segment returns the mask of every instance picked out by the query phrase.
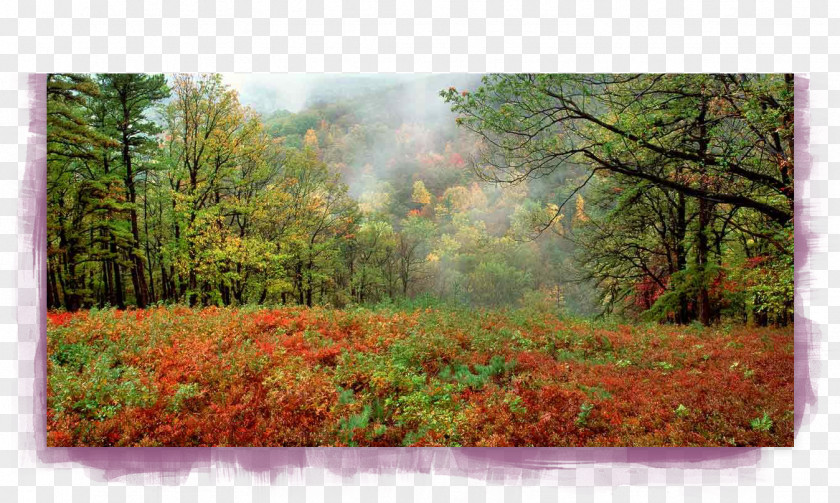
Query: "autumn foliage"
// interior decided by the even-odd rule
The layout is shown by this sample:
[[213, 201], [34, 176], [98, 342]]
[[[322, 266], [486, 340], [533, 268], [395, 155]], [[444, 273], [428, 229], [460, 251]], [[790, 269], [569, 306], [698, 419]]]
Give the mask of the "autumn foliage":
[[532, 312], [463, 311], [444, 308], [392, 308], [334, 310], [322, 308], [255, 309], [162, 307], [145, 310], [48, 313], [48, 446], [423, 446], [791, 446], [793, 442], [793, 328], [699, 328], [651, 325], [634, 326], [567, 321]]

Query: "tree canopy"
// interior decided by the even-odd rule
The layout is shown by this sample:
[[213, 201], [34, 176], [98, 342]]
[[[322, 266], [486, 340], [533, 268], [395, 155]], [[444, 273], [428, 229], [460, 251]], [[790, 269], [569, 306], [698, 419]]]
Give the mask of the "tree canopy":
[[[528, 307], [575, 315], [619, 312], [623, 315], [683, 323], [727, 319], [786, 324], [792, 317], [793, 83], [789, 75], [543, 75], [433, 76], [425, 83], [342, 95], [339, 89], [296, 112], [281, 110], [260, 114], [245, 105], [221, 75], [70, 75], [48, 77], [48, 305], [69, 310], [98, 306], [294, 304], [342, 306], [425, 298], [486, 308]], [[426, 88], [443, 89], [439, 96], [416, 96]]]
[[[628, 295], [632, 288], [658, 291], [641, 304], [646, 305], [666, 291], [678, 291], [678, 301], [664, 310], [681, 321], [688, 320], [689, 297], [695, 299], [697, 317], [707, 325], [720, 309], [721, 301], [713, 307], [709, 289], [723, 280], [720, 270], [739, 271], [758, 253], [777, 266], [790, 263], [792, 252], [793, 188], [793, 79], [791, 75], [488, 75], [477, 90], [459, 92], [453, 87], [440, 93], [458, 115], [457, 122], [483, 140], [473, 166], [479, 177], [496, 183], [512, 185], [562, 174], [577, 181], [562, 201], [551, 201], [556, 209], [534, 227], [541, 233], [565, 212], [566, 203], [592, 182], [603, 205], [580, 237], [585, 253], [584, 263], [610, 300]], [[779, 306], [762, 308], [764, 313], [787, 319], [792, 315], [792, 294]], [[774, 290], [790, 291], [787, 273], [772, 283]], [[767, 256], [758, 250], [768, 247], [776, 248]], [[763, 296], [753, 292], [752, 302]]]

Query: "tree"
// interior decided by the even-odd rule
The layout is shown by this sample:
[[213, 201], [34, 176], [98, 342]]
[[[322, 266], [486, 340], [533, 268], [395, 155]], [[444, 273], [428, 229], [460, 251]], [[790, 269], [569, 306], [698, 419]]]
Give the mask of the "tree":
[[[588, 276], [602, 287], [604, 304], [611, 308], [627, 298], [632, 298], [634, 309], [649, 310], [664, 292], [674, 287], [673, 278], [687, 267], [687, 244], [688, 222], [697, 219], [697, 209], [686, 208], [686, 201], [678, 192], [658, 187], [648, 182], [621, 177], [607, 177], [598, 182], [590, 194], [592, 216], [578, 226], [572, 237], [578, 246], [579, 261]], [[674, 312], [670, 319], [682, 323], [689, 321], [689, 291], [683, 290], [676, 295], [676, 305], [668, 307]]]
[[[614, 215], [588, 226], [599, 228], [589, 239], [584, 262], [607, 288], [608, 297], [614, 299], [622, 281], [632, 278], [645, 288], [674, 289], [678, 279], [692, 286], [696, 316], [704, 324], [709, 324], [718, 309], [712, 305], [710, 290], [722, 254], [720, 247], [737, 215], [754, 212], [772, 233], [791, 226], [793, 214], [793, 76], [713, 75], [496, 75], [483, 78], [483, 86], [473, 93], [459, 93], [453, 88], [440, 93], [459, 115], [457, 122], [483, 139], [484, 146], [473, 168], [480, 177], [498, 184], [513, 185], [536, 179], [552, 179], [559, 172], [575, 173], [581, 166], [586, 169], [558, 203], [551, 202], [555, 213], [540, 225], [538, 232], [548, 229], [563, 215], [564, 205], [580, 193], [598, 174], [609, 173], [617, 181], [615, 188], [632, 186], [632, 198], [618, 204]], [[686, 206], [696, 208], [692, 240], [687, 239]], [[678, 319], [684, 322], [687, 309], [686, 289], [682, 288]], [[686, 246], [692, 246], [693, 265], [687, 263]], [[641, 191], [657, 194], [654, 198], [644, 197]], [[719, 227], [717, 214], [727, 215]]]
[[[440, 93], [458, 115], [457, 123], [483, 137], [486, 146], [477, 169], [483, 178], [502, 183], [517, 183], [529, 178], [540, 178], [574, 163], [587, 166], [592, 170], [606, 170], [651, 182], [705, 201], [755, 209], [783, 226], [793, 217], [793, 81], [790, 75], [628, 75], [512, 74], [485, 76], [482, 87], [471, 93], [459, 94], [453, 87]], [[698, 138], [698, 128], [705, 128], [706, 134]], [[710, 178], [722, 182], [709, 187]]]
[[397, 233], [396, 256], [398, 276], [402, 287], [402, 295], [407, 297], [411, 284], [423, 277], [423, 269], [427, 262], [430, 251], [430, 244], [436, 230], [433, 222], [418, 216], [410, 216], [402, 221], [402, 229]]
[[337, 265], [334, 255], [337, 251], [341, 237], [351, 233], [357, 218], [356, 204], [348, 195], [348, 187], [341, 182], [338, 175], [330, 172], [325, 164], [320, 160], [316, 147], [310, 144], [301, 151], [290, 151], [285, 168], [285, 176], [293, 181], [289, 186], [294, 218], [289, 241], [293, 288], [298, 293], [298, 303], [312, 306], [316, 286], [331, 281], [331, 272]]
[[180, 295], [185, 297], [190, 306], [199, 300], [199, 284], [197, 272], [198, 258], [197, 241], [202, 230], [198, 225], [202, 210], [220, 199], [220, 184], [235, 163], [239, 150], [244, 147], [252, 136], [235, 92], [223, 84], [221, 75], [177, 75], [172, 82], [173, 99], [167, 107], [166, 124], [169, 132], [171, 173], [170, 180], [174, 194], [173, 202], [176, 215], [175, 234], [185, 242], [177, 248], [184, 253], [177, 260], [179, 270], [186, 273], [186, 280], [181, 279]]
[[148, 116], [150, 108], [169, 96], [169, 91], [164, 75], [128, 74], [106, 74], [99, 77], [105, 105], [109, 110], [120, 147], [124, 183], [128, 198], [128, 210], [133, 241], [129, 253], [131, 260], [131, 274], [137, 306], [143, 308], [149, 303], [149, 293], [138, 221], [136, 179], [145, 176], [149, 162], [138, 163], [140, 156], [149, 157], [158, 146], [155, 137], [162, 129]]
[[355, 235], [356, 249], [352, 279], [356, 300], [361, 303], [380, 298], [383, 291], [392, 294], [389, 274], [395, 248], [395, 235], [392, 226], [387, 222], [375, 219], [370, 219], [360, 225]]
[[[64, 306], [67, 310], [74, 311], [92, 302], [93, 286], [87, 267], [94, 261], [113, 264], [116, 259], [103, 249], [101, 241], [94, 242], [101, 230], [105, 235], [116, 232], [116, 227], [111, 225], [109, 219], [92, 220], [95, 215], [119, 210], [120, 201], [110, 189], [112, 180], [103, 164], [108, 162], [108, 150], [117, 146], [112, 139], [95, 128], [91, 103], [100, 97], [100, 89], [90, 77], [78, 75], [62, 75], [50, 74], [47, 79], [47, 122], [48, 266], [48, 305], [52, 307]], [[120, 293], [121, 288], [111, 289]]]
[[422, 180], [418, 180], [413, 183], [412, 202], [421, 205], [426, 205], [431, 203], [431, 195], [426, 188]]

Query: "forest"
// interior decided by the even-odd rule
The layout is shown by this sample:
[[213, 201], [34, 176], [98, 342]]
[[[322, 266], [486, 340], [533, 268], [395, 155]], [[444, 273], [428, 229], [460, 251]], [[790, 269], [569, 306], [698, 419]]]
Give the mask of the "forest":
[[280, 111], [264, 117], [243, 106], [219, 75], [51, 75], [48, 82], [49, 117], [48, 306], [73, 311], [94, 306], [143, 307], [160, 302], [201, 305], [290, 304], [345, 306], [427, 294], [451, 302], [493, 307], [538, 303], [563, 313], [594, 314], [609, 310], [683, 323], [698, 320], [706, 324], [724, 317], [768, 323], [788, 323], [792, 317], [793, 93], [791, 76], [490, 76], [477, 91], [445, 89], [442, 96], [453, 108], [452, 125], [410, 123], [389, 112], [387, 92], [361, 108], [353, 99], [313, 105], [296, 114]]
[[[791, 441], [792, 377], [794, 146], [794, 76], [782, 74], [532, 74], [380, 76], [305, 82], [305, 100], [295, 112], [272, 105], [271, 96], [291, 92], [293, 78], [285, 75], [258, 92], [220, 74], [50, 74], [47, 79], [47, 287], [51, 445], [497, 445], [779, 445]], [[652, 423], [619, 433], [609, 429], [621, 421], [602, 405], [619, 392], [582, 375], [605, 365], [622, 375], [636, 370], [656, 382], [708, 371], [706, 386], [726, 386], [754, 400], [741, 403], [739, 424], [722, 434], [721, 404], [689, 404], [690, 396], [664, 398], [654, 415], [697, 419], [690, 434]], [[479, 433], [455, 428], [456, 418], [434, 418], [483, 392], [482, 411], [503, 396], [505, 410], [529, 425], [539, 420], [522, 411], [554, 406], [521, 387], [546, 393], [555, 386], [573, 407], [557, 438], [515, 438], [513, 431]], [[207, 434], [182, 437], [117, 431], [128, 418], [166, 411], [176, 423], [239, 404], [270, 434], [206, 433], [211, 423], [184, 423]], [[286, 399], [313, 413], [312, 431], [282, 434], [266, 426], [285, 402], [275, 396], [281, 368], [290, 365], [283, 375], [323, 390], [323, 403], [304, 405], [291, 389]], [[242, 374], [219, 376], [212, 370], [174, 377], [165, 369], [188, 356], [165, 351], [208, 351], [216, 343], [221, 370], [235, 365]], [[400, 399], [424, 396], [426, 422], [407, 423], [401, 416], [420, 413]], [[415, 384], [378, 374], [379, 367], [415, 375]], [[571, 389], [557, 368], [582, 372]], [[433, 342], [443, 353], [403, 355]], [[249, 382], [237, 399], [217, 390]], [[129, 320], [148, 328], [148, 335], [134, 340]], [[758, 343], [752, 356], [736, 354]], [[431, 399], [448, 386], [443, 402]]]

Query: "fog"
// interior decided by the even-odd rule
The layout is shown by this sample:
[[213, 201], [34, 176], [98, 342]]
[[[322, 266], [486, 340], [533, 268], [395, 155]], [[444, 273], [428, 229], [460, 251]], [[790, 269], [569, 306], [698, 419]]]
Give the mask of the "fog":
[[[439, 92], [452, 86], [461, 91], [473, 91], [480, 86], [482, 75], [478, 74], [223, 74], [224, 81], [239, 92], [240, 101], [267, 118], [280, 111], [323, 114], [326, 107], [332, 106], [330, 124], [342, 130], [343, 141], [352, 141], [355, 149], [332, 145], [326, 161], [339, 171], [355, 199], [375, 198], [383, 192], [405, 191], [414, 180], [421, 179], [428, 185], [429, 181], [416, 162], [425, 154], [432, 156], [444, 154], [449, 149], [463, 156], [466, 164], [448, 167], [449, 174], [440, 176], [451, 184], [470, 184], [478, 180], [471, 174], [459, 181], [454, 180], [454, 171], [470, 171], [470, 164], [480, 156], [476, 150], [478, 138], [456, 125], [455, 116]], [[488, 195], [509, 189], [523, 197], [527, 194], [537, 198], [549, 197], [561, 201], [566, 195], [563, 190], [555, 194], [557, 187], [568, 183], [562, 171], [546, 179], [532, 180], [524, 188], [503, 188], [481, 181], [480, 186]], [[489, 228], [502, 229], [508, 226], [513, 208], [508, 208], [481, 215]], [[441, 196], [446, 187], [430, 187], [436, 196]]]
[[239, 92], [242, 103], [263, 114], [269, 114], [279, 110], [287, 110], [296, 114], [313, 102], [352, 98], [401, 84], [422, 81], [428, 77], [421, 74], [314, 74], [310, 73], [296, 74], [232, 74], [224, 74], [224, 81]]
[[[396, 141], [395, 132], [402, 129], [409, 132], [412, 137], [412, 154], [443, 152], [447, 142], [451, 142], [458, 137], [455, 115], [438, 93], [452, 85], [460, 89], [473, 89], [479, 84], [481, 76], [474, 74], [223, 74], [224, 81], [239, 92], [240, 102], [266, 117], [281, 111], [301, 113], [319, 106], [335, 105], [342, 107], [335, 125], [348, 130], [358, 126], [359, 134], [364, 135], [364, 148], [341, 150], [342, 156], [332, 161], [345, 165], [344, 179], [354, 197], [377, 192], [377, 184], [383, 181], [393, 180], [400, 175], [411, 175], [416, 166], [405, 159], [405, 146]], [[464, 145], [453, 145], [463, 152]]]

